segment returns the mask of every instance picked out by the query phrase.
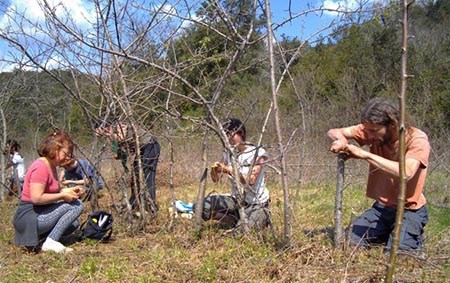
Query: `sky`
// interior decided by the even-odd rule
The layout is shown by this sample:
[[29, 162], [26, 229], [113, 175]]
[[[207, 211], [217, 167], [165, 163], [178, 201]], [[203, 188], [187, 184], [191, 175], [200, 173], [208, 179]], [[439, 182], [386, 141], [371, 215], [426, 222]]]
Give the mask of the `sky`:
[[[296, 19], [282, 26], [277, 32], [279, 35], [284, 34], [288, 36], [306, 40], [329, 25], [338, 15], [337, 13], [329, 11], [327, 9], [331, 10], [346, 7], [350, 9], [357, 7], [357, 2], [353, 0], [349, 1], [336, 1], [332, 0], [320, 1], [321, 0], [311, 2], [299, 0], [272, 0], [271, 5], [272, 15], [274, 23], [280, 23], [289, 18], [289, 15], [297, 15], [305, 11], [311, 11], [305, 15], [298, 16]], [[319, 8], [321, 7], [326, 10], [322, 12], [318, 11], [314, 11], [314, 8]]]
[[[289, 18], [289, 10], [292, 16], [298, 16], [292, 22], [284, 24], [276, 29], [276, 36], [284, 34], [290, 37], [296, 37], [302, 40], [307, 40], [328, 25], [334, 19], [339, 15], [331, 10], [340, 8], [344, 10], [355, 9], [359, 0], [312, 0], [308, 1], [300, 0], [271, 0], [270, 3], [273, 17], [273, 23], [280, 23]], [[35, 20], [43, 20], [43, 15], [39, 2], [43, 0], [0, 0], [0, 71], [11, 70], [16, 67], [6, 62], [12, 54], [6, 43], [1, 37], [8, 23], [8, 18], [4, 14], [14, 10], [25, 12], [28, 18]], [[87, 25], [89, 19], [94, 19], [95, 17], [92, 1], [88, 0], [47, 0], [48, 2], [58, 6], [57, 12], [62, 12], [61, 5], [76, 19], [76, 24], [81, 27]], [[322, 12], [312, 12], [313, 7], [317, 8], [320, 7], [330, 10]], [[148, 0], [145, 2], [157, 5], [158, 1]], [[311, 12], [306, 15], [299, 13], [310, 10]], [[187, 0], [188, 3], [200, 0]], [[53, 63], [57, 64], [58, 60], [56, 57]], [[173, 7], [165, 7], [168, 10]], [[370, 2], [376, 0], [367, 0]], [[176, 0], [170, 1], [175, 2]]]

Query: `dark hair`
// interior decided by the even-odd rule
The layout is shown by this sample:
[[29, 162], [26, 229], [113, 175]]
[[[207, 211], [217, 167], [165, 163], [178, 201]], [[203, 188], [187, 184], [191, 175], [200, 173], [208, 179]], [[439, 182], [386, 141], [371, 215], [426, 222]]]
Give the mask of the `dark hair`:
[[366, 122], [384, 126], [393, 125], [398, 126], [400, 115], [399, 111], [396, 105], [392, 102], [384, 98], [372, 98], [368, 103], [361, 113], [361, 121], [362, 123]]
[[9, 151], [11, 155], [12, 153], [13, 155], [14, 151], [19, 151], [21, 148], [20, 144], [17, 144], [19, 143], [15, 140], [11, 139], [7, 141], [7, 145], [9, 145]]
[[227, 133], [239, 134], [242, 138], [243, 141], [246, 141], [246, 129], [243, 123], [238, 119], [230, 118], [228, 121], [223, 124], [223, 128], [224, 128], [226, 133], [229, 134]]
[[58, 131], [53, 133], [49, 133], [43, 140], [40, 145], [38, 149], [38, 153], [40, 157], [47, 157], [50, 159], [54, 159], [56, 156], [56, 152], [62, 148], [62, 147], [67, 146], [70, 153], [72, 153], [74, 145], [73, 142], [67, 133], [62, 131]]

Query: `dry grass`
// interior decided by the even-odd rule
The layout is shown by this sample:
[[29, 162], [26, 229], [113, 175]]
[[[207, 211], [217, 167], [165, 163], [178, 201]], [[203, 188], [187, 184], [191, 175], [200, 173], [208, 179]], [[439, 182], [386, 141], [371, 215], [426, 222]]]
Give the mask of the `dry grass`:
[[[112, 211], [116, 218], [113, 239], [110, 243], [83, 242], [72, 245], [75, 251], [64, 256], [51, 253], [28, 253], [12, 244], [14, 232], [11, 222], [15, 207], [15, 199], [0, 204], [2, 217], [0, 224], [0, 282], [207, 282], [382, 282], [389, 255], [383, 254], [382, 249], [359, 251], [348, 249], [341, 250], [333, 248], [332, 241], [334, 186], [317, 187], [313, 186], [304, 187], [300, 192], [292, 223], [292, 246], [285, 250], [278, 250], [276, 240], [268, 229], [261, 235], [250, 234], [238, 236], [224, 235], [223, 230], [205, 229], [199, 239], [194, 232], [194, 221], [181, 218], [174, 219], [172, 226], [167, 212], [171, 199], [167, 186], [160, 185], [158, 195], [160, 210], [155, 220], [146, 227], [146, 232], [130, 233], [130, 223], [120, 221], [120, 216], [110, 208], [111, 198], [104, 191], [100, 202], [100, 208]], [[395, 275], [396, 282], [449, 282], [449, 226], [439, 226], [436, 217], [448, 217], [448, 210], [441, 211], [432, 209], [430, 213], [430, 229], [434, 234], [427, 234], [426, 259], [422, 260], [412, 256], [399, 257]], [[363, 197], [359, 187], [349, 187], [346, 191], [345, 216], [348, 224], [351, 210], [360, 211], [371, 203]], [[282, 221], [282, 197], [281, 188], [272, 189], [272, 217], [276, 238], [280, 238], [283, 230]], [[177, 197], [186, 201], [193, 200], [196, 195], [196, 185], [177, 189]], [[220, 186], [217, 190], [226, 189]], [[88, 207], [83, 217], [88, 213]]]
[[[11, 222], [15, 210], [16, 200], [10, 199], [0, 205], [0, 282], [96, 282], [313, 282], [383, 282], [388, 256], [379, 248], [368, 250], [334, 249], [332, 240], [333, 222], [335, 163], [335, 156], [310, 156], [300, 164], [290, 163], [290, 178], [293, 209], [291, 247], [280, 251], [278, 243], [283, 231], [283, 195], [280, 186], [274, 185], [278, 177], [272, 172], [267, 173], [271, 195], [271, 209], [274, 234], [268, 229], [262, 235], [248, 234], [234, 237], [221, 230], [206, 228], [199, 234], [194, 233], [194, 221], [181, 218], [171, 219], [167, 210], [174, 196], [187, 202], [196, 199], [198, 186], [195, 180], [200, 174], [199, 166], [188, 162], [175, 162], [174, 183], [175, 193], [169, 190], [169, 158], [162, 154], [158, 167], [157, 181], [158, 185], [157, 198], [160, 210], [156, 218], [140, 232], [133, 232], [133, 223], [129, 223], [112, 207], [112, 203], [119, 203], [121, 199], [120, 191], [122, 167], [112, 160], [102, 161], [100, 169], [109, 188], [102, 191], [98, 209], [111, 211], [115, 217], [113, 240], [107, 243], [84, 242], [73, 244], [74, 252], [66, 255], [47, 253], [28, 253], [12, 244], [14, 232]], [[450, 260], [450, 209], [429, 205], [430, 221], [426, 229], [425, 259], [407, 255], [399, 257], [395, 273], [395, 282], [449, 282]], [[351, 213], [359, 214], [373, 202], [365, 198], [363, 189], [367, 167], [350, 162], [346, 169], [347, 186], [344, 197], [344, 224], [349, 225]], [[448, 176], [442, 174], [435, 178], [429, 178], [427, 199], [447, 204], [450, 192], [441, 189], [448, 185]], [[198, 150], [193, 150], [194, 143], [184, 143], [184, 147], [177, 147], [179, 160], [199, 160]], [[214, 186], [209, 183], [207, 191], [228, 192], [228, 184], [224, 183]], [[83, 220], [91, 210], [90, 205], [86, 204]], [[302, 183], [295, 182], [302, 177]], [[303, 175], [299, 176], [300, 169]]]

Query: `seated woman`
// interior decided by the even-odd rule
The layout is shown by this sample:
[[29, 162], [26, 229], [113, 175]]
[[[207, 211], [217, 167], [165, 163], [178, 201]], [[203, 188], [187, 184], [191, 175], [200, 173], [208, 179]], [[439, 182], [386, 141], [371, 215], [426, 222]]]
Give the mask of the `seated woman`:
[[73, 249], [65, 247], [62, 243], [59, 242], [61, 236], [72, 232], [79, 226], [78, 219], [83, 210], [83, 205], [79, 198], [84, 194], [84, 190], [78, 187], [61, 190], [58, 182], [57, 171], [57, 166], [62, 166], [70, 161], [73, 157], [73, 143], [67, 133], [63, 132], [56, 132], [47, 135], [39, 146], [38, 153], [40, 157], [31, 164], [25, 176], [22, 195], [14, 217], [15, 237], [14, 241], [16, 245], [30, 248], [34, 248], [38, 246], [39, 238], [46, 237], [42, 247], [42, 251], [53, 251], [58, 253], [72, 251]]

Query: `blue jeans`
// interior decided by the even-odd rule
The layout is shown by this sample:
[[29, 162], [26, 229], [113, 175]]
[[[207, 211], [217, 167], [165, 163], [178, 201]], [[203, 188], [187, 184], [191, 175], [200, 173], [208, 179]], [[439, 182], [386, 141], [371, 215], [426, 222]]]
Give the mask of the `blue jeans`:
[[[387, 207], [375, 202], [371, 209], [366, 211], [354, 221], [350, 241], [350, 245], [361, 246], [369, 246], [373, 244], [387, 245], [387, 249], [390, 250], [392, 243], [393, 232], [394, 228], [397, 208]], [[417, 250], [422, 248], [423, 244], [423, 235], [424, 227], [428, 221], [428, 213], [426, 207], [424, 206], [417, 210], [409, 210], [405, 209], [403, 219], [403, 223], [400, 236], [399, 250]]]

